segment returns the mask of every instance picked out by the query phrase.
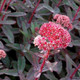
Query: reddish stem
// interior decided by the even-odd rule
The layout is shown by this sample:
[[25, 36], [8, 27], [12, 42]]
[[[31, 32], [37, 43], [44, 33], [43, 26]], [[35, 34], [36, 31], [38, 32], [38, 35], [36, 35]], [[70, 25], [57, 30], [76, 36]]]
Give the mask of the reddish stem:
[[0, 14], [1, 12], [2, 11], [5, 4], [6, 0], [4, 0], [2, 4], [0, 10]]
[[[7, 11], [8, 8], [10, 4], [11, 0], [9, 0], [9, 1], [6, 7], [5, 11]], [[5, 16], [4, 14], [1, 19], [3, 21]], [[2, 25], [0, 23], [0, 29]]]
[[[8, 8], [10, 4], [11, 0], [9, 0], [9, 1], [6, 7], [5, 11], [7, 11]], [[5, 15], [3, 15], [1, 20], [4, 20]]]
[[28, 22], [30, 24], [34, 15], [39, 4], [41, 0], [39, 0], [34, 10], [33, 11], [31, 16]]
[[74, 71], [70, 77], [71, 80], [72, 78], [80, 67], [80, 63], [79, 65]]
[[79, 6], [76, 13], [73, 18], [72, 21], [73, 22], [77, 16], [79, 11], [80, 11], [80, 6]]
[[46, 59], [44, 59], [39, 71], [41, 73], [45, 64]]
[[[45, 64], [45, 62], [47, 59], [49, 55], [49, 52], [51, 51], [48, 51], [44, 59], [42, 64], [41, 65], [39, 72], [41, 73]], [[35, 78], [35, 80], [38, 80], [38, 78]]]
[[24, 53], [22, 52], [20, 52], [21, 56], [24, 56]]
[[35, 78], [35, 80], [38, 80], [38, 78]]
[[57, 5], [58, 8], [60, 4], [61, 4], [62, 0], [60, 0], [58, 4]]
[[23, 0], [23, 3], [27, 2], [25, 1], [27, 0]]
[[12, 0], [9, 0], [9, 1], [5, 10], [6, 12]]
[[39, 58], [38, 61], [39, 64], [41, 59], [41, 58]]

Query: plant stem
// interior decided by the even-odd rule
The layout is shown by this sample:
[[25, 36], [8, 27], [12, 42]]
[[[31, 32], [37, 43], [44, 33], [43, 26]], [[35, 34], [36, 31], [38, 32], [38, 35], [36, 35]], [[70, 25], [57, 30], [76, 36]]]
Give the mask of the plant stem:
[[41, 73], [45, 64], [46, 59], [44, 59], [39, 71]]
[[71, 80], [72, 78], [80, 67], [80, 63], [79, 65], [74, 71], [70, 77]]
[[35, 78], [35, 80], [38, 80], [38, 78]]
[[24, 56], [24, 53], [22, 52], [20, 52], [21, 56]]
[[27, 2], [25, 1], [27, 0], [23, 0], [23, 3]]
[[2, 11], [5, 4], [6, 0], [4, 0], [0, 8], [0, 14], [1, 12]]
[[[9, 0], [9, 1], [6, 7], [5, 11], [7, 11], [8, 8], [11, 2], [11, 0]], [[3, 21], [5, 16], [4, 14], [1, 19]], [[2, 25], [0, 23], [0, 29]]]
[[[9, 0], [9, 1], [6, 7], [5, 11], [7, 11], [8, 8], [10, 4], [11, 0]], [[5, 15], [3, 15], [1, 20], [4, 20]]]
[[79, 11], [80, 11], [80, 6], [79, 6], [76, 13], [75, 14], [72, 20], [72, 23], [74, 21], [77, 16]]
[[12, 0], [9, 0], [9, 1], [5, 10], [6, 12]]
[[38, 59], [38, 63], [40, 63], [41, 57]]
[[28, 22], [30, 24], [35, 13], [37, 8], [38, 7], [41, 0], [39, 0], [34, 10], [33, 11], [31, 16]]
[[[48, 51], [44, 59], [42, 64], [41, 65], [39, 72], [41, 73], [45, 64], [45, 62], [48, 58], [49, 54], [50, 51]], [[38, 78], [35, 78], [35, 80], [38, 80]]]
[[62, 0], [60, 0], [58, 4], [57, 5], [58, 8], [60, 4], [61, 4]]

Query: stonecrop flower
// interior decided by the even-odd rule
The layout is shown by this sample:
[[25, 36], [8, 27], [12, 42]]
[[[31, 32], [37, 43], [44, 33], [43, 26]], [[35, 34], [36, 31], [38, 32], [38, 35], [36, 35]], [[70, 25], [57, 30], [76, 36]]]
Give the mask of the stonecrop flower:
[[37, 45], [39, 49], [48, 50], [50, 50], [52, 48], [52, 44], [49, 42], [47, 42], [47, 38], [45, 37], [41, 37], [43, 36], [39, 35], [36, 37], [35, 38], [33, 43], [34, 43], [36, 47]]
[[72, 29], [72, 24], [70, 22], [70, 18], [68, 16], [59, 14], [56, 14], [54, 17], [54, 18], [56, 21], [56, 23], [60, 24], [64, 27], [67, 27], [68, 29]]
[[3, 58], [7, 57], [6, 56], [6, 54], [4, 50], [0, 50], [0, 59]]
[[34, 40], [34, 43], [36, 47], [37, 45], [39, 49], [47, 50], [55, 48], [54, 49], [62, 48], [66, 48], [69, 44], [71, 41], [71, 37], [68, 31], [65, 29], [60, 25], [53, 22], [48, 22], [50, 23], [44, 23], [41, 27], [39, 31], [40, 36], [39, 34]]

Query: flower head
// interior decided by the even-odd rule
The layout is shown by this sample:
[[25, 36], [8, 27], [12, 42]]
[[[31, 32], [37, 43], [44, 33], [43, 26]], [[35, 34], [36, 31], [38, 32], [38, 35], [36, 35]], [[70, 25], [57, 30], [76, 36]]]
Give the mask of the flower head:
[[70, 18], [68, 16], [64, 15], [56, 14], [54, 17], [54, 18], [56, 21], [56, 23], [60, 24], [64, 27], [67, 27], [68, 29], [72, 29], [72, 24], [70, 22]]
[[51, 46], [55, 48], [53, 49], [62, 48], [66, 48], [69, 44], [71, 41], [71, 37], [68, 31], [61, 26], [61, 25], [53, 23], [54, 22], [50, 22], [48, 23], [44, 23], [41, 27], [39, 31], [39, 34], [47, 39], [48, 42], [50, 42]]
[[7, 57], [6, 56], [6, 54], [4, 50], [0, 50], [0, 59], [3, 58]]

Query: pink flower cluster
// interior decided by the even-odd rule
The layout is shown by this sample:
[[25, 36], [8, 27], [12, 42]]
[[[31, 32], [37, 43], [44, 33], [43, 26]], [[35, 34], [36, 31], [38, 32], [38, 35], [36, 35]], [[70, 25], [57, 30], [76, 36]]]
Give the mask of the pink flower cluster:
[[61, 25], [51, 22], [47, 23], [44, 23], [41, 27], [39, 31], [40, 36], [39, 34], [34, 40], [34, 43], [36, 47], [37, 45], [39, 49], [48, 50], [55, 48], [54, 49], [62, 48], [66, 48], [69, 44], [71, 41], [71, 37], [68, 31], [61, 26]]
[[34, 40], [34, 42], [32, 42], [36, 45], [34, 46], [38, 46], [39, 49], [48, 50], [50, 50], [52, 48], [52, 44], [49, 42], [47, 42], [47, 38], [45, 37], [40, 36], [42, 35], [38, 35]]
[[68, 16], [59, 14], [56, 14], [54, 17], [54, 18], [56, 21], [56, 23], [60, 24], [64, 27], [67, 27], [68, 29], [72, 29], [72, 24], [70, 22], [70, 18]]
[[6, 56], [6, 54], [4, 50], [0, 50], [0, 59], [3, 58], [7, 57]]

